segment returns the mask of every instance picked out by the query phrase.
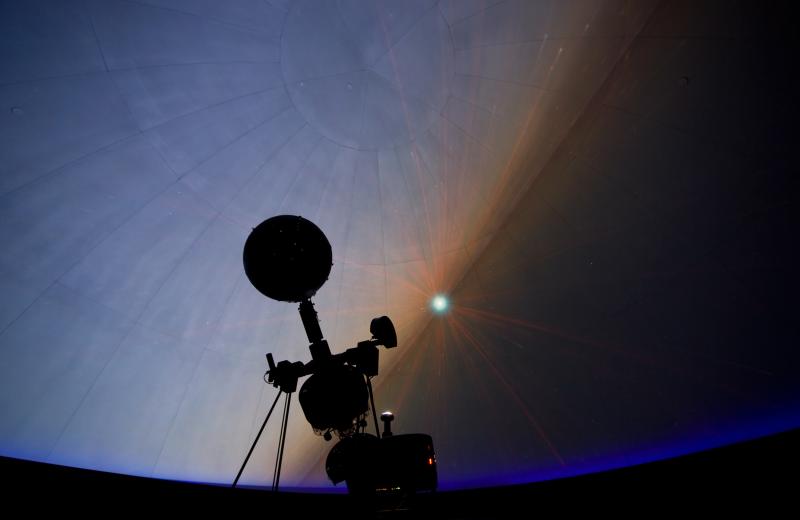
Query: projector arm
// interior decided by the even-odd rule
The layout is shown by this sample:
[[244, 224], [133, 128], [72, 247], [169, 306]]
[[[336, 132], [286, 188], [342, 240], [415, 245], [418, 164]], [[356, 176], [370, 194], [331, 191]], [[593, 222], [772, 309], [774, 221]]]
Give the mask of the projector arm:
[[378, 365], [379, 353], [377, 347], [381, 345], [380, 341], [375, 339], [359, 342], [357, 346], [335, 355], [331, 355], [326, 359], [313, 359], [307, 363], [283, 361], [276, 364], [271, 353], [266, 355], [269, 368], [268, 375], [268, 382], [282, 391], [288, 393], [296, 391], [298, 379], [311, 375], [331, 364], [347, 364], [356, 368], [367, 377], [375, 377], [378, 373]]

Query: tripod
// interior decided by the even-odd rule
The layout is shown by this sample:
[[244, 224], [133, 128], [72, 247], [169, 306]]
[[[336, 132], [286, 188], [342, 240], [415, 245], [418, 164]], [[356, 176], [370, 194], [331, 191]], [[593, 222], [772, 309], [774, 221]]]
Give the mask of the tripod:
[[[307, 367], [302, 363], [291, 363], [283, 361], [276, 365], [271, 352], [266, 355], [269, 370], [265, 375], [269, 374], [269, 383], [273, 383], [279, 390], [264, 420], [232, 485], [235, 488], [262, 434], [281, 395], [285, 393], [284, 408], [278, 445], [278, 449], [273, 476], [272, 491], [277, 492], [279, 488], [280, 475], [285, 444], [292, 393], [296, 391], [298, 379], [306, 374]], [[306, 299], [300, 305], [300, 312], [302, 320], [311, 344], [310, 346], [312, 354], [315, 358], [330, 356], [330, 350], [322, 335], [318, 322], [316, 313], [310, 300]]]
[[[286, 392], [285, 395], [283, 415], [279, 439], [279, 444], [273, 476], [272, 491], [278, 492], [279, 486], [279, 482], [287, 430], [289, 413], [292, 392]], [[276, 405], [283, 391], [280, 389], [273, 402], [265, 419], [262, 424], [256, 437], [252, 444], [234, 481], [231, 487], [235, 488], [245, 468]]]

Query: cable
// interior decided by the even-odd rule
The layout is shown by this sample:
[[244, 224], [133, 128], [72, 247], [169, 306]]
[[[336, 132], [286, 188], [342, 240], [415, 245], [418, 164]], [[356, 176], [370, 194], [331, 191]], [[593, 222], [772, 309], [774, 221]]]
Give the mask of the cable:
[[367, 377], [367, 385], [369, 393], [370, 401], [372, 409], [374, 421], [376, 431], [376, 435], [379, 439], [381, 436], [378, 423], [377, 414], [374, 402], [373, 391], [371, 383], [371, 377]]
[[233, 488], [235, 488], [256, 445], [275, 407], [282, 392], [280, 389], [271, 407], [270, 408], [268, 413], [245, 459], [232, 485]]

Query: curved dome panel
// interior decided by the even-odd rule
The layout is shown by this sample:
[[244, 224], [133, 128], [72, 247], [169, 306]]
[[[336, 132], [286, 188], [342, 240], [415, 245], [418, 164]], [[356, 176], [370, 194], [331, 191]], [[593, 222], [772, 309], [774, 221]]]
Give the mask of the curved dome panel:
[[[311, 358], [296, 306], [267, 299], [249, 284], [242, 267], [242, 249], [250, 230], [272, 215], [301, 215], [321, 227], [333, 249], [333, 269], [313, 299], [327, 340], [337, 353], [369, 337], [370, 319], [387, 314], [396, 325], [400, 348], [382, 352], [377, 405], [394, 408], [397, 431], [431, 432], [437, 445], [443, 487], [524, 481], [601, 469], [700, 448], [797, 425], [798, 355], [784, 353], [792, 257], [782, 239], [796, 231], [795, 192], [785, 186], [790, 163], [780, 148], [784, 88], [767, 96], [756, 82], [732, 81], [758, 69], [760, 54], [744, 21], [755, 16], [746, 3], [715, 20], [713, 6], [648, 1], [290, 0], [207, 2], [176, 0], [34, 1], [3, 3], [0, 33], [5, 50], [0, 69], [0, 237], [0, 455], [141, 475], [231, 483], [276, 391], [263, 383], [264, 353], [299, 362]], [[327, 486], [322, 464], [331, 445], [314, 436], [299, 407], [293, 407], [282, 483], [292, 486]], [[279, 434], [274, 426], [264, 436], [241, 483], [268, 484]], [[452, 311], [434, 316], [428, 301], [439, 293], [451, 296]], [[766, 326], [772, 332], [767, 341], [755, 332]], [[743, 100], [761, 96], [757, 109]]]

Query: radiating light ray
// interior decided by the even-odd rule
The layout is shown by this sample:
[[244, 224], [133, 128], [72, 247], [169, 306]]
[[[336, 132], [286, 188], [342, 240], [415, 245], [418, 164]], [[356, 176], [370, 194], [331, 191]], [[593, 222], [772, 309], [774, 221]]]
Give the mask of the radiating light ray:
[[[751, 395], [744, 394], [737, 389], [729, 385], [709, 380], [705, 373], [698, 373], [693, 365], [683, 366], [677, 365], [672, 360], [652, 355], [647, 355], [614, 343], [596, 340], [560, 330], [552, 327], [473, 308], [459, 307], [459, 311], [467, 315], [490, 322], [511, 324], [584, 345], [591, 346], [623, 357], [631, 361], [648, 366], [669, 371], [695, 381], [706, 386], [710, 386], [752, 401], [757, 402]], [[752, 371], [763, 375], [761, 370], [752, 367], [747, 367]], [[724, 363], [706, 358], [706, 361], [719, 365]], [[686, 354], [694, 357], [693, 353], [682, 351]]]
[[[496, 212], [501, 203], [514, 170], [512, 166], [516, 159], [521, 144], [526, 141], [530, 127], [537, 110], [538, 110], [541, 97], [537, 97], [529, 110], [525, 120], [525, 123], [516, 140], [505, 166], [501, 171], [500, 178], [492, 195], [478, 219], [478, 229], [482, 230], [486, 228], [491, 218]], [[535, 62], [537, 65], [541, 63], [541, 59], [544, 48], [548, 41], [547, 34], [539, 47]], [[551, 67], [548, 71], [544, 81], [545, 86], [549, 82], [553, 68]], [[548, 21], [546, 25], [550, 26], [550, 18], [552, 18], [552, 11], [548, 16]]]
[[[388, 50], [388, 54], [398, 88], [404, 119], [409, 136], [413, 137], [403, 84], [398, 69], [394, 53], [394, 45], [391, 43], [382, 10], [379, 10], [379, 19]], [[433, 263], [435, 272], [436, 256], [433, 250], [432, 231], [427, 200], [421, 179], [421, 168], [418, 157], [419, 152], [413, 139], [411, 145], [412, 156], [415, 162], [419, 188], [421, 193], [426, 224], [427, 233], [427, 237], [429, 244], [431, 257], [430, 261]], [[431, 287], [435, 284], [430, 283]]]
[[424, 349], [418, 348], [407, 349], [407, 354], [398, 360], [398, 364], [402, 363], [405, 376], [402, 380], [400, 388], [397, 394], [398, 406], [405, 408], [412, 388], [416, 382], [414, 375], [418, 373], [420, 365], [423, 359]]
[[[437, 400], [441, 403], [444, 399], [446, 390], [451, 384], [447, 376], [448, 372], [447, 350], [445, 347], [445, 336], [443, 328], [440, 327], [437, 336], [437, 343], [443, 348], [439, 348], [437, 359], [438, 363], [437, 372], [437, 382], [442, 390], [437, 392]], [[448, 428], [448, 414], [444, 413], [437, 417], [438, 421], [442, 423], [441, 428], [446, 432]], [[445, 409], [440, 403], [436, 408], [440, 410]]]
[[441, 322], [447, 326], [453, 339], [450, 343], [453, 347], [454, 351], [458, 358], [464, 362], [462, 365], [467, 380], [475, 383], [471, 384], [479, 385], [480, 389], [474, 393], [480, 397], [485, 405], [490, 405], [492, 396], [496, 394], [496, 390], [489, 385], [489, 378], [485, 377], [486, 371], [485, 367], [476, 360], [475, 356], [471, 354], [475, 349], [468, 340], [464, 341], [460, 340], [462, 335], [458, 328], [458, 318], [450, 317]]
[[562, 467], [566, 466], [566, 463], [538, 421], [533, 415], [528, 407], [508, 380], [502, 374], [477, 340], [471, 333], [466, 326], [460, 323], [458, 319], [453, 319], [451, 322], [454, 326], [484, 360], [496, 378], [503, 386], [526, 417], [546, 446]]
[[408, 272], [400, 274], [395, 273], [388, 269], [387, 272], [389, 279], [394, 285], [399, 285], [404, 288], [410, 290], [423, 296], [427, 296], [433, 289], [434, 285], [422, 285], [422, 283], [430, 283], [430, 274], [427, 267], [416, 268], [410, 273]]

